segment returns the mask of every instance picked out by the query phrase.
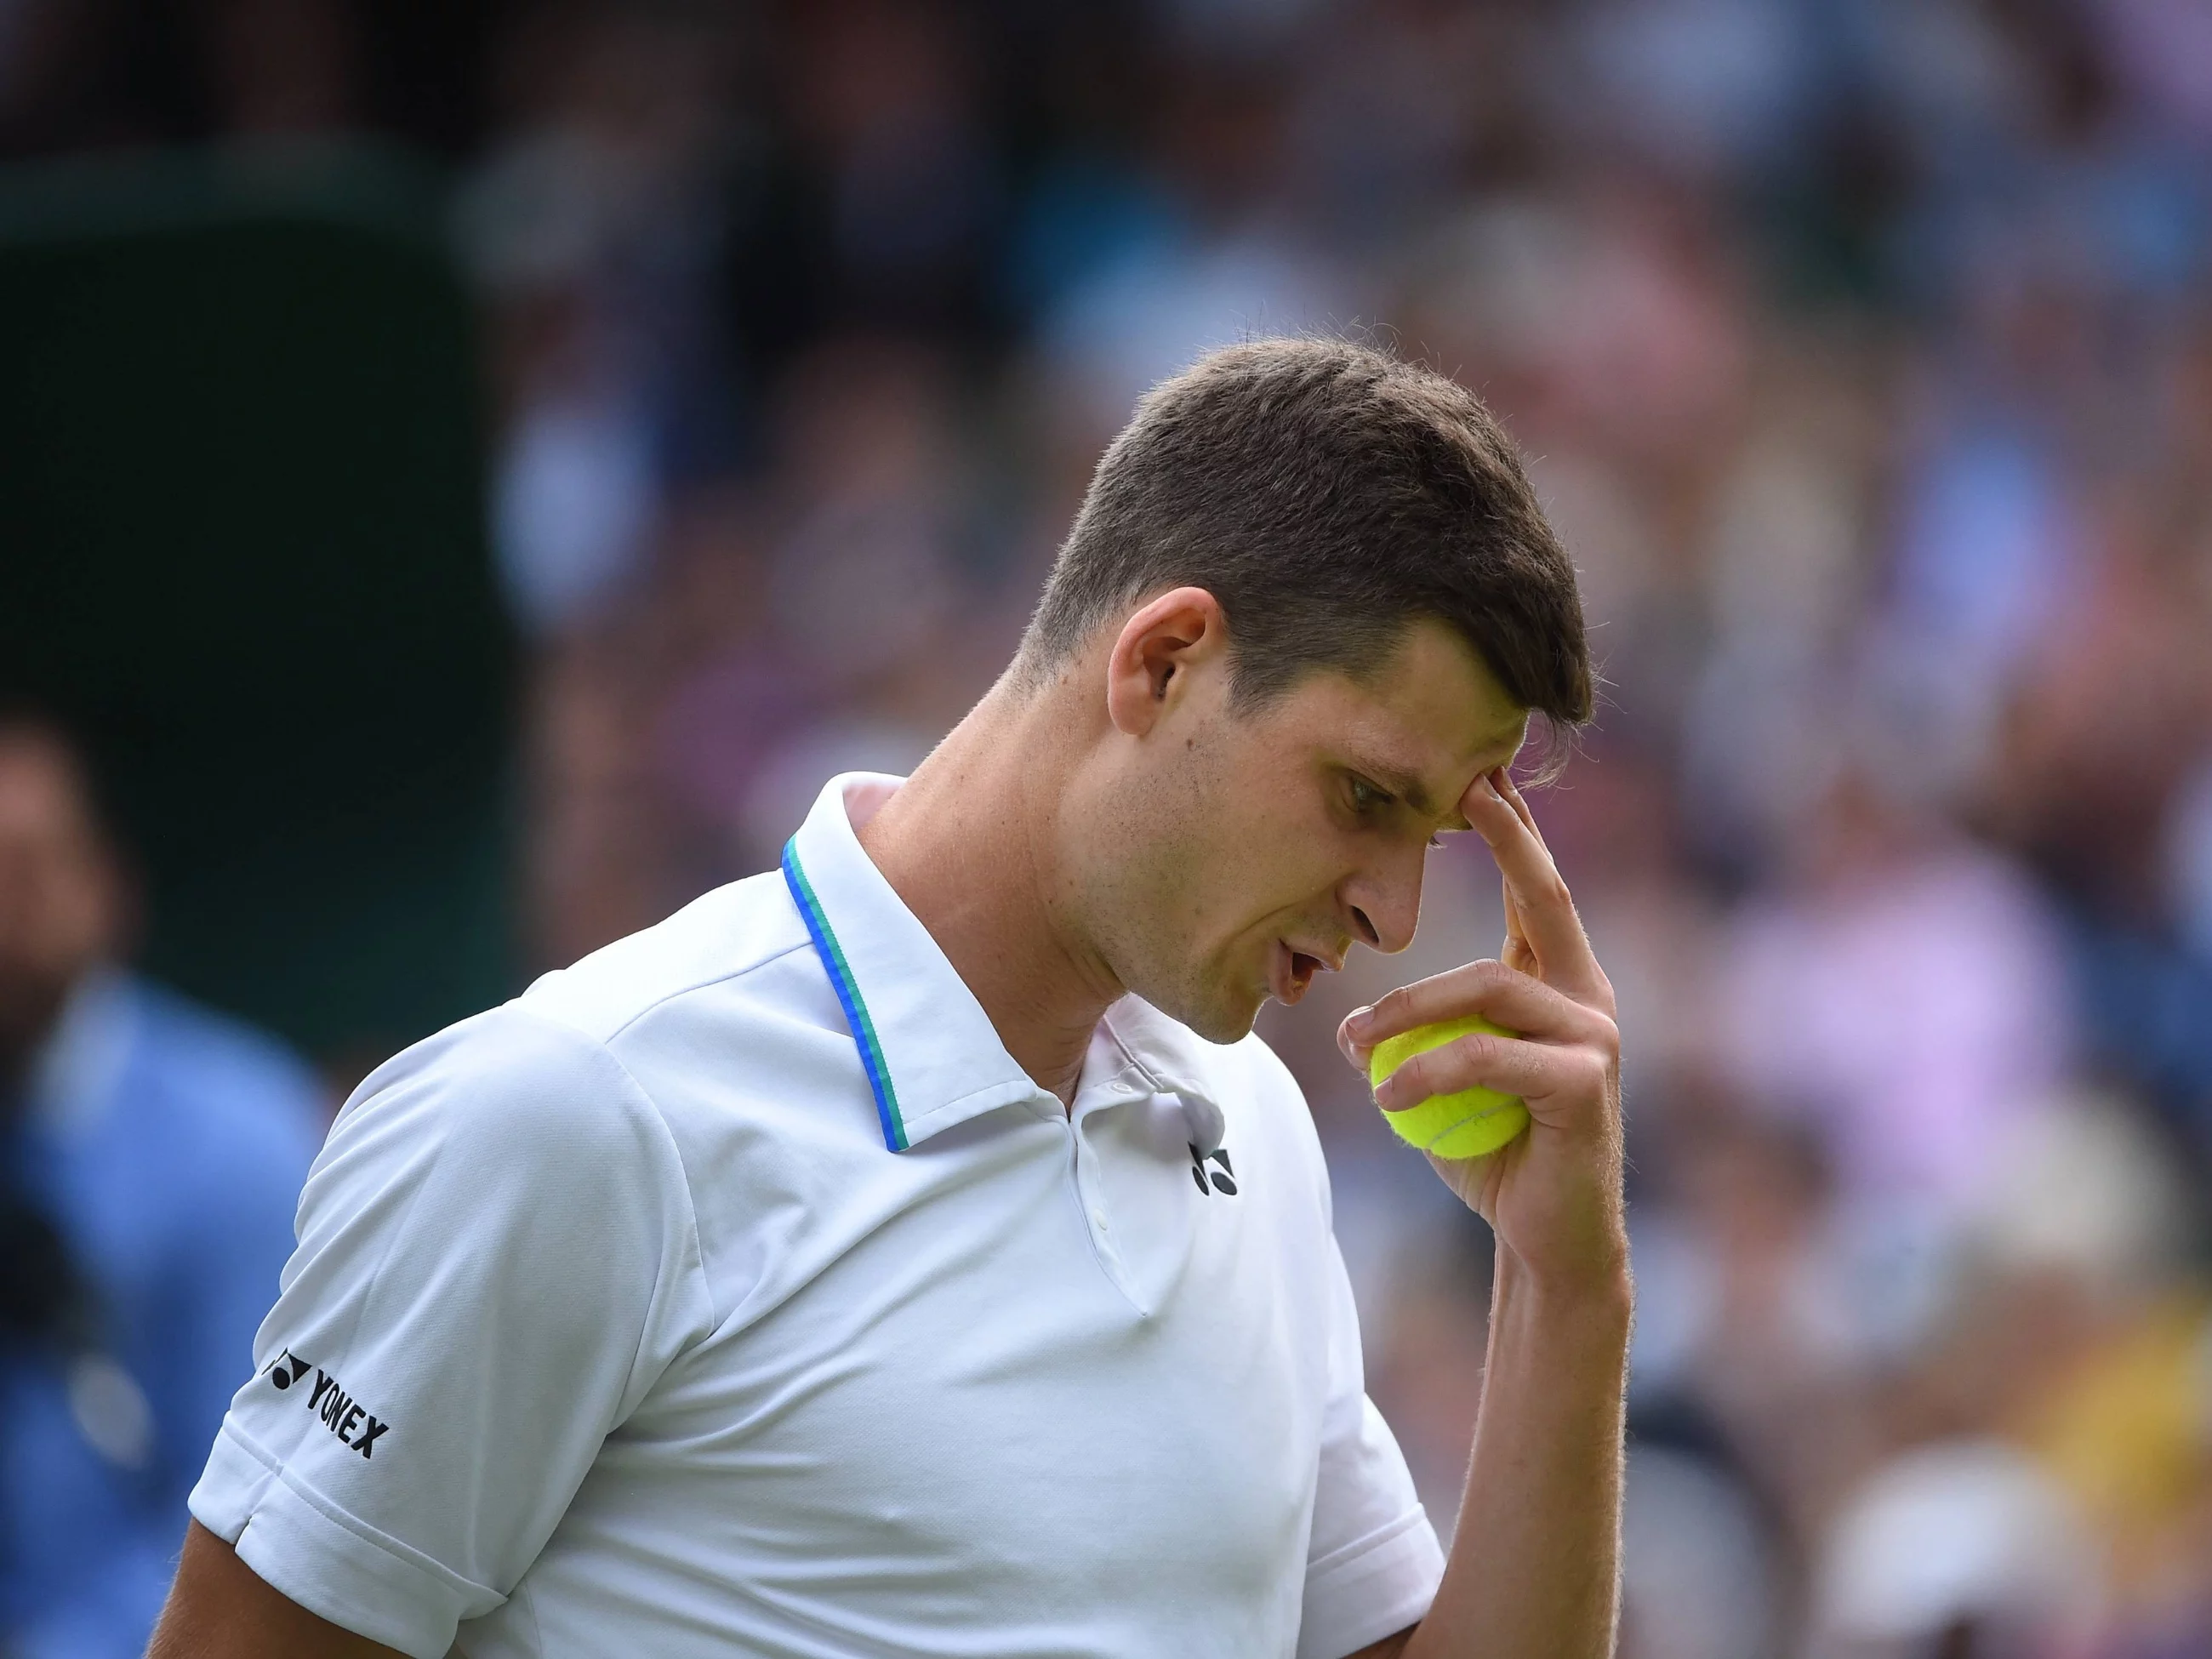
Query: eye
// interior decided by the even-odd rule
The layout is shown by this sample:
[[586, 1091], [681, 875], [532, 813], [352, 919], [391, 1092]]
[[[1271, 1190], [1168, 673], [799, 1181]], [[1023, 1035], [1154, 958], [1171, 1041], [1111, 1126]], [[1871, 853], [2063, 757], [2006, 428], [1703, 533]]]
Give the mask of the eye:
[[1394, 797], [1357, 775], [1350, 776], [1350, 793], [1354, 810], [1364, 815], [1374, 814], [1394, 804]]

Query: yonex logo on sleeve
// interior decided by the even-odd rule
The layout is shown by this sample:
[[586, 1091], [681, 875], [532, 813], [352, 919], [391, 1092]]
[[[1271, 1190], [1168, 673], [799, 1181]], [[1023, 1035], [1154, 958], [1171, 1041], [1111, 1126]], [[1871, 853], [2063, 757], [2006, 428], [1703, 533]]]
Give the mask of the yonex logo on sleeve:
[[372, 1458], [375, 1442], [390, 1430], [391, 1425], [369, 1413], [327, 1373], [285, 1350], [265, 1373], [276, 1390], [285, 1393], [301, 1382], [308, 1371], [313, 1370], [315, 1381], [308, 1388], [303, 1401], [336, 1437], [367, 1459]]

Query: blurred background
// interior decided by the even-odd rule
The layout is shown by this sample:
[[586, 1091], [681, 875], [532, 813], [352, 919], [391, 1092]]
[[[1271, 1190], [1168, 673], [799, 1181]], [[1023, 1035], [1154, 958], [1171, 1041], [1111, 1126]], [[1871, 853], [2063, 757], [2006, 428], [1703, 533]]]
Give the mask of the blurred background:
[[[830, 773], [910, 767], [1006, 659], [1096, 458], [1145, 387], [1210, 345], [1271, 331], [1357, 331], [1463, 378], [1506, 416], [1578, 564], [1609, 690], [1596, 731], [1538, 810], [1620, 991], [1638, 1275], [1623, 1652], [1632, 1659], [2185, 1659], [2212, 1642], [2212, 10], [2189, 0], [794, 0], [775, 5], [364, 0], [0, 0], [0, 1091], [7, 1149], [0, 1353], [0, 1626], [22, 1655], [137, 1653], [204, 1450], [288, 1246], [290, 1199], [333, 1103], [386, 1053], [726, 881], [764, 868]], [[1433, 854], [1420, 939], [1404, 958], [1368, 958], [1262, 1027], [1301, 1076], [1328, 1143], [1374, 1393], [1448, 1529], [1482, 1382], [1486, 1235], [1383, 1128], [1329, 1040], [1340, 1015], [1395, 983], [1498, 948], [1496, 879], [1479, 844]]]

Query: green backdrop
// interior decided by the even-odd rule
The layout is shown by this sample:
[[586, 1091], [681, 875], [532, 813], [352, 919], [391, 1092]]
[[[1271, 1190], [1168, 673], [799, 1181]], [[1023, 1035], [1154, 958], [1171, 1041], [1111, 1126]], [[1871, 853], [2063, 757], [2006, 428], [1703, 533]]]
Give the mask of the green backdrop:
[[445, 250], [435, 179], [400, 158], [367, 149], [322, 149], [61, 164], [0, 173], [0, 696], [34, 701], [71, 721], [91, 749], [149, 899], [140, 960], [162, 979], [270, 1024], [325, 1057], [358, 1062], [498, 999], [510, 989], [506, 812], [513, 649], [496, 604], [484, 543], [481, 402], [470, 303]]

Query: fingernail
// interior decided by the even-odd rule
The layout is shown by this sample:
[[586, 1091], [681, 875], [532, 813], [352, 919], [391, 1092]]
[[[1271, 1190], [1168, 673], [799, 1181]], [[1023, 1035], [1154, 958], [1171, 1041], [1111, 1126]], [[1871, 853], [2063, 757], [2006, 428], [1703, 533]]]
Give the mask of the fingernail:
[[1348, 1015], [1345, 1022], [1345, 1029], [1348, 1033], [1356, 1037], [1363, 1034], [1372, 1023], [1373, 1011], [1370, 1006], [1358, 1008]]

